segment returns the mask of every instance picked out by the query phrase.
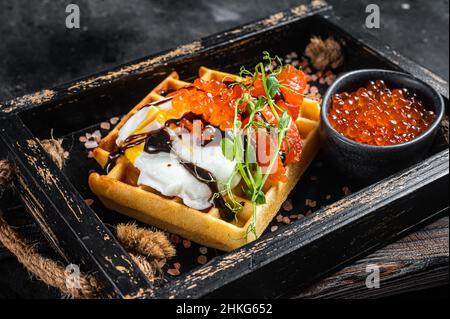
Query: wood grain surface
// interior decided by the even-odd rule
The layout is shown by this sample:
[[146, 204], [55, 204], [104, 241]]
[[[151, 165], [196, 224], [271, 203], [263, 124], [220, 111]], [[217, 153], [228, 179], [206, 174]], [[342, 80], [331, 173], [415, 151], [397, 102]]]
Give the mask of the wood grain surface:
[[[382, 297], [449, 284], [449, 217], [446, 216], [407, 236], [381, 249], [311, 286], [295, 296], [295, 298], [373, 298]], [[369, 289], [365, 286], [368, 273], [366, 269], [368, 265], [377, 265], [380, 270], [380, 287]]]

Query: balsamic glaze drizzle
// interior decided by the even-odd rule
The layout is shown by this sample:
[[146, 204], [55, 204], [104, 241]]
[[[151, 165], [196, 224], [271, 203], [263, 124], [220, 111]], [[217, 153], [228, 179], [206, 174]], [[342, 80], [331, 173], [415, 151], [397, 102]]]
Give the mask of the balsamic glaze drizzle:
[[[144, 143], [144, 151], [150, 154], [154, 154], [162, 152], [169, 153], [172, 149], [171, 139], [169, 133], [163, 128], [158, 130], [146, 133], [131, 135], [124, 141], [123, 146], [119, 147], [117, 151], [110, 153], [105, 169], [108, 174], [112, 168], [113, 168], [117, 159], [124, 154], [126, 149], [133, 147], [140, 144]], [[182, 159], [179, 159], [179, 163], [189, 171], [195, 178], [209, 187], [212, 194], [212, 200], [214, 207], [218, 208], [222, 218], [227, 221], [231, 221], [235, 218], [235, 214], [226, 204], [225, 200], [220, 194], [217, 181], [213, 173], [190, 162], [187, 162]]]
[[[190, 162], [180, 161], [180, 162], [195, 178], [201, 182], [205, 183], [210, 189], [212, 193], [212, 199], [214, 207], [218, 208], [221, 218], [229, 222], [235, 218], [235, 214], [226, 204], [225, 200], [220, 194], [219, 188], [215, 176], [211, 172], [200, 167]], [[218, 194], [219, 196], [215, 195]]]
[[170, 153], [172, 149], [171, 139], [169, 133], [164, 129], [160, 129], [152, 132], [146, 137], [144, 147], [144, 151], [150, 154], [154, 154], [162, 152]]
[[[125, 153], [125, 150], [140, 144], [144, 143], [144, 151], [150, 154], [155, 154], [161, 152], [170, 152], [172, 147], [170, 135], [163, 127], [162, 129], [146, 133], [131, 135], [124, 141], [123, 146], [119, 147], [116, 151], [110, 153], [105, 169], [108, 174], [113, 167], [118, 158]], [[210, 188], [212, 195], [212, 200], [214, 207], [218, 208], [222, 218], [227, 221], [231, 221], [235, 218], [235, 214], [226, 204], [225, 200], [220, 194], [218, 185], [214, 174], [209, 171], [199, 167], [192, 163], [180, 159], [180, 164], [184, 166], [197, 180], [204, 183]], [[174, 123], [177, 127], [181, 123], [182, 119], [186, 119], [192, 122], [196, 120], [202, 121], [202, 127], [218, 130], [224, 138], [224, 133], [218, 128], [206, 122], [201, 115], [196, 114], [189, 112], [180, 119], [173, 119], [166, 122], [165, 125], [167, 127]], [[170, 96], [165, 98], [148, 104], [143, 106], [160, 105], [174, 98], [174, 96]], [[214, 139], [204, 139], [203, 134], [204, 130], [202, 130], [202, 139], [201, 146], [205, 146]], [[192, 85], [187, 85], [184, 89], [193, 89], [197, 87]], [[171, 92], [162, 92], [168, 94]]]

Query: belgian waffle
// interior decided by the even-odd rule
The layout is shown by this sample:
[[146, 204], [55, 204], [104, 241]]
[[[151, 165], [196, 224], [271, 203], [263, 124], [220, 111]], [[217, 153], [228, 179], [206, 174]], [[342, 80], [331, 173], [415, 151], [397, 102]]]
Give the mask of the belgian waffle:
[[[256, 239], [253, 233], [247, 234], [247, 230], [252, 221], [252, 203], [246, 199], [238, 197], [237, 200], [244, 203], [242, 211], [238, 213], [235, 220], [229, 222], [222, 219], [217, 208], [211, 208], [205, 211], [201, 211], [185, 206], [178, 197], [167, 197], [146, 186], [136, 184], [139, 172], [125, 156], [121, 156], [112, 170], [104, 175], [95, 172], [90, 174], [89, 179], [90, 188], [108, 208], [116, 211], [143, 222], [182, 236], [200, 244], [226, 251], [230, 251], [240, 247]], [[319, 145], [318, 131], [320, 118], [320, 106], [314, 101], [305, 99], [301, 107], [299, 116], [296, 121], [303, 143], [302, 159], [298, 162], [287, 166], [286, 174], [289, 180], [285, 183], [266, 184], [266, 204], [257, 206], [256, 229], [256, 235], [259, 237], [267, 227], [318, 151]], [[177, 72], [172, 72], [123, 118], [119, 123], [100, 143], [98, 148], [94, 150], [94, 158], [103, 167], [107, 164], [109, 155], [116, 148], [115, 143], [119, 130], [129, 118], [147, 104], [164, 98], [163, 93], [173, 91], [191, 84], [180, 80]], [[198, 70], [200, 78], [207, 80], [230, 81], [242, 81], [238, 76], [202, 67]]]

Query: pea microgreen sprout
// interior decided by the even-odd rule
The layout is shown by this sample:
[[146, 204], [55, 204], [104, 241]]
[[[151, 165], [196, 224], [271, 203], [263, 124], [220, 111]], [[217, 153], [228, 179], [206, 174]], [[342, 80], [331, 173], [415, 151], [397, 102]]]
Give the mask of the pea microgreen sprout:
[[[235, 171], [229, 179], [224, 188], [228, 198], [229, 207], [236, 213], [242, 209], [242, 204], [237, 201], [231, 188], [233, 179], [238, 173], [244, 182], [243, 191], [247, 198], [251, 200], [253, 211], [252, 220], [247, 230], [247, 236], [251, 233], [257, 238], [256, 222], [257, 206], [264, 204], [266, 200], [263, 189], [277, 161], [283, 141], [292, 122], [288, 112], [276, 105], [274, 98], [280, 92], [280, 88], [292, 90], [281, 84], [277, 78], [284, 67], [279, 57], [272, 58], [268, 52], [263, 52], [263, 59], [266, 64], [262, 62], [257, 64], [252, 73], [243, 66], [238, 74], [246, 79], [243, 83], [236, 82], [230, 85], [241, 85], [247, 92], [253, 87], [256, 80], [261, 80], [265, 95], [257, 98], [253, 97], [248, 93], [244, 93], [242, 97], [235, 102], [234, 111], [234, 121], [230, 139], [224, 137], [221, 148], [226, 156], [231, 154], [230, 158], [236, 161]], [[275, 129], [276, 137], [276, 150], [272, 153], [268, 166], [264, 173], [256, 158], [256, 151], [252, 139], [259, 129]], [[276, 119], [277, 126], [260, 120], [256, 115], [265, 109], [268, 106]], [[246, 103], [247, 122], [244, 126], [239, 119], [240, 105]]]

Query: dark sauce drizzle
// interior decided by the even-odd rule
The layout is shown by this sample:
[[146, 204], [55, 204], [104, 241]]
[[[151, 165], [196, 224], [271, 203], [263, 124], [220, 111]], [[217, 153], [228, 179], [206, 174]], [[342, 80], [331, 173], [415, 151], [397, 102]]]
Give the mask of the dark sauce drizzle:
[[162, 152], [170, 153], [172, 146], [170, 137], [169, 133], [165, 130], [161, 129], [150, 133], [145, 139], [144, 151], [150, 154], [154, 154]]
[[[154, 154], [162, 152], [170, 153], [172, 147], [170, 135], [163, 127], [162, 129], [151, 132], [129, 136], [124, 142], [123, 146], [119, 147], [117, 151], [110, 153], [105, 169], [107, 173], [113, 168], [117, 159], [124, 154], [126, 149], [133, 147], [140, 144], [144, 143], [144, 151], [150, 154]], [[235, 218], [235, 214], [226, 204], [225, 200], [220, 194], [217, 181], [213, 173], [194, 164], [180, 159], [179, 161], [196, 179], [205, 184], [210, 188], [212, 195], [212, 200], [214, 207], [218, 208], [220, 214], [223, 219], [229, 222]]]
[[181, 160], [180, 162], [195, 178], [201, 182], [206, 184], [210, 189], [212, 193], [212, 199], [214, 207], [218, 208], [221, 218], [229, 222], [235, 218], [235, 213], [227, 206], [225, 201], [223, 197], [221, 196], [215, 176], [209, 171], [197, 166], [190, 162], [186, 162]]

